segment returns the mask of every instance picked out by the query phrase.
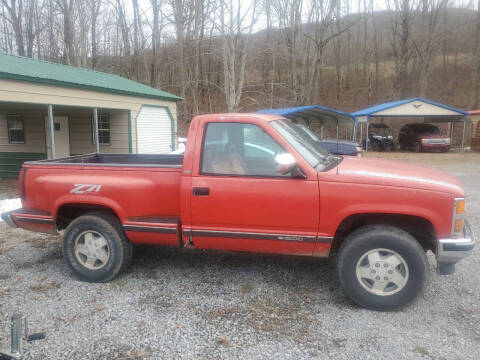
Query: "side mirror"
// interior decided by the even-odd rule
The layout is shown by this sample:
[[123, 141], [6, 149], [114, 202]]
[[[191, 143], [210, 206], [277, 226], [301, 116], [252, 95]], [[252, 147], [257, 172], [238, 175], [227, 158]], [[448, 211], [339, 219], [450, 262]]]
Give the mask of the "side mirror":
[[293, 170], [296, 164], [295, 158], [294, 158], [292, 154], [288, 153], [284, 153], [282, 154], [276, 155], [275, 159], [276, 165], [277, 163], [276, 169], [277, 173], [284, 175]]

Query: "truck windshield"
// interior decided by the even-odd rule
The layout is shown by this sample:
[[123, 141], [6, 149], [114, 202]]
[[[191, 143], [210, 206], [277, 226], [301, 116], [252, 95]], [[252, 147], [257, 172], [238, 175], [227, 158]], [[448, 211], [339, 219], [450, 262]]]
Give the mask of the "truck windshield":
[[328, 151], [319, 145], [302, 129], [294, 124], [290, 120], [284, 119], [280, 119], [269, 122], [273, 128], [284, 137], [289, 144], [295, 148], [300, 154], [311, 166], [315, 168], [320, 165], [325, 165], [331, 161], [331, 157]]

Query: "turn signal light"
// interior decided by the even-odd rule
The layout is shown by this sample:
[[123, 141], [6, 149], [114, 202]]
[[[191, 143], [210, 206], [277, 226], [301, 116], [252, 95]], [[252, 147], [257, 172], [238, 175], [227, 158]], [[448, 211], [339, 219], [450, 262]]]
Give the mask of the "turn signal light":
[[458, 200], [456, 204], [456, 214], [460, 215], [465, 213], [465, 200]]
[[463, 231], [464, 225], [464, 220], [462, 219], [459, 219], [455, 220], [454, 228], [454, 232], [457, 233], [461, 233]]

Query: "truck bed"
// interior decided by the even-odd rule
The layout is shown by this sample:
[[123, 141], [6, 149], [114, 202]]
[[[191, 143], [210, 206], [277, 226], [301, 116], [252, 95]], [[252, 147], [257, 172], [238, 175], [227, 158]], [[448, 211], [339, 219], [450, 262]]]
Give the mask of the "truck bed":
[[80, 164], [96, 166], [137, 166], [162, 167], [181, 168], [183, 163], [183, 155], [173, 154], [110, 154], [93, 153], [89, 154], [74, 156], [63, 158], [27, 162], [24, 164], [53, 165], [78, 165]]

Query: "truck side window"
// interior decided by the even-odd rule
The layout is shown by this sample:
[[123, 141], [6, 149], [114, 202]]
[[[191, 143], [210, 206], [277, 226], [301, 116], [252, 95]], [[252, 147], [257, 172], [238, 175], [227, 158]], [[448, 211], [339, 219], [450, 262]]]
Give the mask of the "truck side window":
[[244, 123], [225, 123], [216, 122], [207, 124], [202, 152], [201, 172], [203, 174], [250, 176], [285, 177], [291, 176], [287, 174], [281, 175], [276, 172], [276, 167], [275, 156], [285, 151], [276, 141], [261, 128], [257, 125]]

